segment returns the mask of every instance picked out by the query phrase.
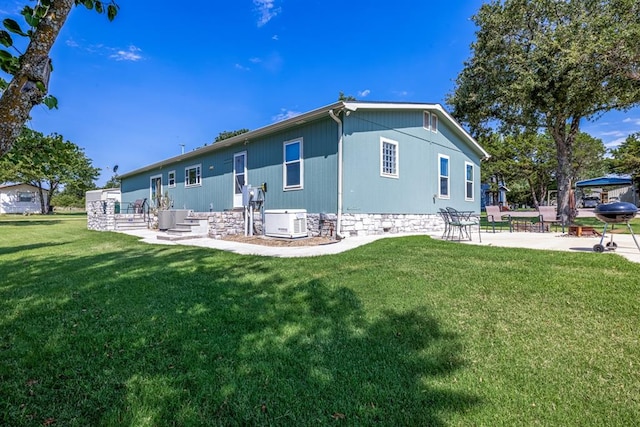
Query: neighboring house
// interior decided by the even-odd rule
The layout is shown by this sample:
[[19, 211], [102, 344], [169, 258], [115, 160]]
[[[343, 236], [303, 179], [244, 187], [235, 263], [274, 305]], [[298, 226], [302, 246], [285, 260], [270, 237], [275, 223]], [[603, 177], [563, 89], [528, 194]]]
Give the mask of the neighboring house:
[[[507, 199], [507, 193], [509, 190], [503, 183], [495, 184], [495, 178], [491, 178], [494, 184], [482, 184], [482, 190], [483, 198], [482, 196], [483, 208], [488, 205], [489, 206], [497, 205], [502, 206], [508, 206]], [[493, 189], [493, 188], [497, 188], [497, 191]]]
[[[29, 184], [10, 184], [6, 185], [0, 185], [0, 214], [6, 214], [41, 213], [41, 205], [38, 188]], [[47, 204], [48, 191], [43, 190], [45, 201], [45, 207]]]
[[[169, 195], [174, 208], [205, 212], [218, 212], [242, 209], [242, 185], [249, 184], [255, 187], [267, 183], [264, 209], [305, 209], [309, 214], [335, 221], [336, 230], [354, 234], [376, 234], [383, 231], [419, 231], [429, 224], [439, 221], [438, 208], [451, 207], [459, 210], [481, 212], [480, 161], [489, 155], [439, 104], [353, 102], [335, 103], [268, 126], [202, 147], [190, 152], [120, 175], [123, 204], [146, 197], [154, 205], [160, 196]], [[414, 224], [412, 230], [396, 221], [399, 214], [405, 219], [410, 216]]]

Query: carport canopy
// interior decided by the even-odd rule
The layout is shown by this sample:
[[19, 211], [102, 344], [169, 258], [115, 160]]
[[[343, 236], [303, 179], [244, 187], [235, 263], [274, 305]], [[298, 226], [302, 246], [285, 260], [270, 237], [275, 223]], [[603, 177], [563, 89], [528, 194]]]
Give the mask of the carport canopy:
[[604, 177], [595, 178], [576, 182], [575, 186], [576, 188], [591, 187], [618, 186], [625, 186], [632, 185], [632, 181], [631, 177], [617, 176], [602, 176]]

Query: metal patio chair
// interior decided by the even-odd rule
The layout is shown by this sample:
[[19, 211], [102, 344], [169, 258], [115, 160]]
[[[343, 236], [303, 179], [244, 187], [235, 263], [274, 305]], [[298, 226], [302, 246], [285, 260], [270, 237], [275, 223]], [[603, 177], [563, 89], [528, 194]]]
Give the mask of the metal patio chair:
[[[487, 216], [486, 217], [487, 221], [486, 228], [486, 232], [491, 224], [493, 234], [496, 232], [496, 225], [502, 226], [503, 225], [508, 225], [510, 231], [512, 231], [512, 226], [511, 222], [510, 217], [507, 213], [502, 212], [499, 206], [489, 206], [489, 205], [485, 207]], [[507, 218], [502, 218], [506, 214]]]
[[451, 229], [458, 228], [458, 240], [462, 240], [462, 235], [465, 234], [469, 240], [472, 240], [471, 233], [472, 226], [478, 226], [478, 231], [479, 241], [482, 242], [481, 237], [481, 229], [479, 217], [475, 216], [473, 211], [459, 211], [451, 207], [447, 207], [446, 210], [448, 212], [450, 219], [450, 225]]
[[547, 230], [551, 231], [551, 226], [554, 225], [557, 232], [558, 226], [562, 226], [562, 232], [564, 232], [564, 226], [561, 221], [558, 217], [557, 212], [557, 206], [539, 206], [538, 210], [540, 214], [539, 218], [539, 222], [541, 225], [541, 232]]
[[443, 220], [444, 224], [444, 231], [441, 237], [443, 239], [449, 239], [449, 234], [451, 229], [450, 224], [450, 217], [448, 212], [444, 209], [440, 208], [439, 213]]

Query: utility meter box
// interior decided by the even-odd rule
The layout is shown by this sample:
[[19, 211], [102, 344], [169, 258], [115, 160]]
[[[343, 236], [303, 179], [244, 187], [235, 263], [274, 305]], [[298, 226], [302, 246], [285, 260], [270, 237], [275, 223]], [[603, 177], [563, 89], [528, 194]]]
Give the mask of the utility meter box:
[[243, 185], [242, 188], [242, 203], [244, 207], [249, 206], [250, 203], [255, 196], [255, 193], [257, 193], [257, 189], [253, 189], [251, 185]]
[[297, 238], [308, 236], [307, 223], [307, 213], [305, 209], [281, 209], [277, 210], [264, 210], [264, 227], [266, 236], [274, 237]]

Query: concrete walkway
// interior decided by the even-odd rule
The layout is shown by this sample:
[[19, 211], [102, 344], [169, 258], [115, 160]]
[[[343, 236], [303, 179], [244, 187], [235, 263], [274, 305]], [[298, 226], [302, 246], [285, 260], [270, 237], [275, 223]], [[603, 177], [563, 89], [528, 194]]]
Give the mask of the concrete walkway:
[[[382, 238], [389, 238], [405, 236], [410, 234], [402, 234], [354, 237], [350, 237], [336, 243], [316, 246], [298, 246], [294, 247], [266, 246], [234, 242], [209, 238], [202, 238], [174, 241], [159, 240], [157, 230], [131, 230], [124, 233], [139, 237], [143, 242], [153, 244], [194, 246], [212, 248], [241, 254], [280, 257], [303, 257], [327, 255], [343, 252]], [[593, 246], [600, 242], [600, 237], [577, 237], [567, 236], [560, 233], [511, 232], [505, 231], [494, 233], [489, 233], [482, 231], [482, 242], [479, 242], [477, 233], [473, 235], [473, 241], [463, 241], [463, 243], [487, 246], [523, 248], [557, 251], [584, 252], [593, 252]], [[618, 245], [616, 251], [606, 251], [600, 256], [611, 256], [615, 254], [622, 256], [633, 262], [640, 263], [640, 252], [629, 234], [620, 235], [616, 234], [613, 241]], [[433, 239], [440, 239], [440, 235], [432, 235]], [[609, 233], [603, 244], [610, 240]], [[640, 242], [640, 236], [636, 236]]]

